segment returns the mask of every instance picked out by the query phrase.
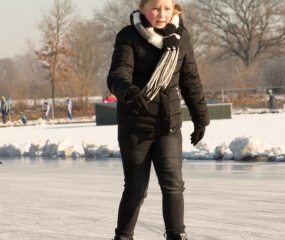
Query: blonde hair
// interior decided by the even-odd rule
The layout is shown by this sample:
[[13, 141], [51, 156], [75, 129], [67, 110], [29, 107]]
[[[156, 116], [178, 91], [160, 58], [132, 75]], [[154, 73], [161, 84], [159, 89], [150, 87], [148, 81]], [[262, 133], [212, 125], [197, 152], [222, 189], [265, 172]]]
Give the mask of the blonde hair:
[[[176, 4], [174, 4], [174, 7], [173, 16], [176, 15], [181, 15], [183, 14], [183, 10], [181, 6], [182, 5]], [[143, 8], [145, 5], [149, 0], [140, 0], [139, 7], [139, 8]], [[174, 3], [174, 0], [171, 1]]]

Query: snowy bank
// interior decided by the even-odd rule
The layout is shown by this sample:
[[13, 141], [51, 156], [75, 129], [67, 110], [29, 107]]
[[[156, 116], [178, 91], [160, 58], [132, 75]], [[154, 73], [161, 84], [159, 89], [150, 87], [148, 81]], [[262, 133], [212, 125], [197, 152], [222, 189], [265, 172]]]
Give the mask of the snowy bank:
[[[96, 126], [95, 118], [80, 118], [71, 122], [66, 119], [61, 119], [47, 123], [41, 119], [33, 122], [31, 121], [28, 126], [20, 126], [7, 123], [6, 127], [0, 128], [0, 157], [44, 157], [49, 158], [53, 157], [84, 158], [120, 158], [120, 153], [117, 140], [117, 125], [101, 126]], [[218, 120], [212, 120], [210, 124], [207, 128], [205, 136], [202, 141], [194, 147], [190, 144], [190, 135], [193, 130], [193, 123], [190, 121], [184, 121], [182, 126], [183, 144], [183, 155], [184, 159], [215, 160], [244, 160], [257, 158], [275, 161], [285, 161], [285, 112], [278, 113], [258, 114], [234, 114], [232, 119]]]
[[[98, 145], [95, 143], [89, 143], [83, 142], [81, 147], [72, 144], [71, 139], [65, 139], [59, 142], [54, 141], [49, 139], [44, 143], [41, 141], [19, 145], [13, 143], [5, 144], [0, 146], [0, 157], [44, 157], [51, 158], [55, 157], [87, 158], [120, 158], [119, 148], [113, 148], [107, 145]], [[285, 160], [285, 147], [274, 147], [260, 143], [260, 141], [256, 138], [248, 136], [234, 138], [231, 142], [220, 145], [213, 148], [212, 146], [204, 141], [201, 141], [192, 152], [184, 151], [183, 154], [184, 159], [203, 160], [234, 160], [253, 159], [257, 157], [263, 157], [267, 159], [281, 161]]]

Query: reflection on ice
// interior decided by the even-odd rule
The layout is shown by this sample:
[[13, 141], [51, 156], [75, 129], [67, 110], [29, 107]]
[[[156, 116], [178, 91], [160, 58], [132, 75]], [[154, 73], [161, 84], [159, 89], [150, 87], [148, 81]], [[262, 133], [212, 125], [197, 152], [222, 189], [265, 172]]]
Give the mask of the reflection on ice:
[[[116, 213], [124, 185], [121, 160], [115, 159], [70, 159], [54, 158], [50, 159], [38, 158], [16, 158], [12, 159], [2, 158], [3, 163], [0, 167], [0, 201], [1, 205], [0, 240], [36, 240], [40, 239], [73, 240], [81, 239], [88, 240], [110, 240], [113, 236], [116, 223]], [[267, 162], [213, 161], [199, 161], [189, 160], [183, 162], [183, 173], [186, 189], [184, 193], [186, 230], [191, 239], [217, 239], [221, 240], [258, 239], [266, 239], [277, 240], [284, 239], [285, 233], [284, 227], [285, 217], [284, 201], [285, 195], [284, 183], [285, 179], [285, 163]], [[147, 198], [142, 207], [139, 220], [136, 228], [134, 240], [145, 239], [154, 239], [163, 240], [164, 226], [161, 214], [161, 194], [154, 171], [152, 170]]]
[[[224, 161], [220, 160], [216, 161], [208, 160], [183, 160], [183, 168], [195, 172], [222, 172], [229, 173], [233, 174], [237, 172], [242, 172], [263, 173], [270, 171], [280, 172], [285, 171], [285, 162], [281, 162], [263, 161], [262, 162], [256, 161], [236, 161], [230, 160]], [[51, 167], [51, 166], [59, 168], [71, 167], [75, 168], [80, 165], [89, 164], [93, 165], [97, 167], [121, 167], [121, 160], [117, 158], [82, 158], [78, 159], [68, 158], [25, 158], [1, 158], [2, 163], [9, 166], [14, 166], [18, 165], [30, 167], [37, 167], [41, 166], [46, 167]]]

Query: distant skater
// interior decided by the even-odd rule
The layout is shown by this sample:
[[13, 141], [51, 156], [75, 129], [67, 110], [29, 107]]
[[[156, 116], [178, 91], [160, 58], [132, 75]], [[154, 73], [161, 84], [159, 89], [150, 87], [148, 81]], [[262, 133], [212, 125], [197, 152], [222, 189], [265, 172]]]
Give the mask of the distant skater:
[[8, 105], [6, 101], [6, 98], [3, 96], [2, 95], [1, 102], [1, 111], [3, 123], [4, 125], [6, 122], [6, 117], [8, 114], [8, 109], [9, 111]]
[[27, 118], [25, 114], [26, 113], [22, 113], [21, 115], [21, 119], [23, 124], [27, 124]]
[[7, 104], [8, 108], [8, 110], [7, 114], [9, 117], [9, 121], [11, 121], [11, 116], [13, 112], [12, 111], [12, 96], [8, 96], [6, 99]]
[[73, 119], [72, 112], [72, 103], [71, 99], [67, 96], [66, 95], [67, 110], [68, 117], [71, 121]]
[[274, 95], [273, 94], [272, 90], [269, 90], [269, 106], [270, 110], [274, 110], [275, 106], [274, 107], [275, 103], [275, 99], [276, 100]]
[[49, 104], [47, 99], [45, 99], [44, 102], [44, 108], [46, 122], [47, 121], [51, 120], [49, 118], [50, 107], [50, 104]]
[[117, 98], [112, 94], [108, 91], [107, 91], [106, 95], [103, 100], [104, 103], [108, 103], [117, 102]]

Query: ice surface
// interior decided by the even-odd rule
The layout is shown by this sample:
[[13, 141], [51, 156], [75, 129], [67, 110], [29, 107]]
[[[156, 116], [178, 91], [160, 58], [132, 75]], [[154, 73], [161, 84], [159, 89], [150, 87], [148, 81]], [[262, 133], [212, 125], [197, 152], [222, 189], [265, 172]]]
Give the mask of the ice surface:
[[[47, 159], [39, 158], [23, 158], [19, 159], [4, 159], [0, 169], [0, 240], [109, 240], [113, 237], [116, 224], [117, 211], [123, 187], [123, 179], [121, 161], [117, 159], [89, 160], [78, 159], [74, 160]], [[185, 183], [185, 221], [187, 233], [190, 240], [281, 240], [285, 239], [285, 207], [284, 203], [285, 195], [285, 163], [255, 162], [251, 163], [232, 161], [192, 161], [184, 161], [183, 172]], [[142, 207], [135, 232], [135, 240], [163, 240], [164, 227], [161, 210], [161, 195], [155, 175], [152, 170], [148, 195]]]

